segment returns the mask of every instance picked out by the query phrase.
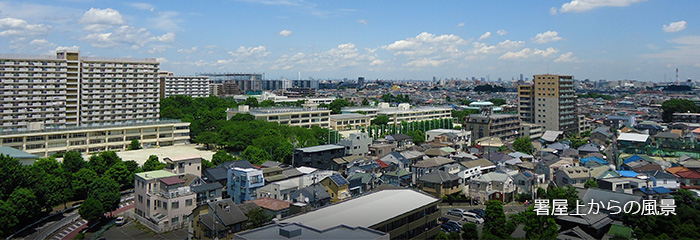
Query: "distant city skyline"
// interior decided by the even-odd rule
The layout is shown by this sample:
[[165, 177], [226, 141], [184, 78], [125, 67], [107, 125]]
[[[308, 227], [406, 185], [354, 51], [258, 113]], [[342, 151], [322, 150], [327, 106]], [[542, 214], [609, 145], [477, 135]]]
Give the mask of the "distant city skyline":
[[159, 1], [141, 2], [61, 1], [0, 1], [0, 53], [19, 54], [55, 54], [55, 49], [79, 49], [82, 56], [158, 58], [162, 69], [180, 75], [191, 75], [201, 72], [249, 72], [264, 73], [267, 79], [289, 78], [342, 79], [406, 79], [425, 80], [447, 78], [467, 79], [472, 77], [509, 80], [545, 73], [572, 75], [577, 79], [605, 80], [675, 81], [677, 67], [680, 81], [700, 79], [700, 30], [697, 26], [700, 1], [610, 0], [528, 1], [449, 1], [445, 2], [363, 1], [342, 2], [290, 0], [234, 0], [210, 2], [183, 2]]

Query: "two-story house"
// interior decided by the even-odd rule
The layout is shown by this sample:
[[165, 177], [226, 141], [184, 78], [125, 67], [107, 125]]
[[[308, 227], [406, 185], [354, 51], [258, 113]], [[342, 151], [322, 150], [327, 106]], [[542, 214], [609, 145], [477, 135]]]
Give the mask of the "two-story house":
[[517, 188], [512, 178], [508, 174], [496, 172], [490, 172], [472, 179], [469, 185], [469, 189], [468, 193], [471, 198], [480, 200], [480, 201], [484, 202], [488, 200], [499, 200], [505, 202], [512, 202], [515, 198]]
[[592, 175], [589, 168], [583, 167], [565, 167], [563, 168], [559, 168], [554, 174], [555, 178], [554, 180], [557, 186], [563, 187], [569, 185], [576, 187], [583, 187], [587, 179], [592, 179]]
[[255, 199], [257, 196], [256, 190], [266, 184], [263, 175], [263, 171], [255, 168], [240, 168], [236, 167], [228, 170], [228, 175], [227, 190], [230, 197], [238, 204]]
[[372, 138], [369, 137], [368, 133], [364, 132], [358, 132], [356, 133], [351, 133], [348, 138], [343, 138], [338, 141], [338, 144], [345, 146], [345, 155], [357, 155], [364, 156], [369, 153], [369, 147], [372, 143]]
[[335, 174], [325, 178], [320, 182], [323, 186], [327, 188], [328, 192], [331, 196], [331, 203], [334, 203], [349, 199], [351, 196], [349, 189], [349, 182], [339, 174]]
[[474, 178], [480, 176], [484, 173], [492, 171], [497, 167], [492, 162], [484, 158], [480, 158], [475, 160], [462, 161], [458, 164], [464, 165], [464, 170], [457, 174], [459, 176], [464, 179], [465, 183]]
[[166, 164], [165, 170], [171, 171], [176, 174], [191, 174], [197, 176], [202, 176], [201, 165], [201, 156], [195, 155], [190, 155], [188, 156], [166, 157], [165, 156], [164, 160]]
[[189, 239], [214, 239], [229, 240], [233, 239], [234, 233], [241, 231], [246, 229], [246, 224], [248, 219], [245, 214], [241, 211], [231, 199], [224, 199], [213, 202], [211, 202], [199, 206], [192, 211], [191, 222], [192, 231]]
[[418, 185], [420, 189], [432, 195], [437, 198], [441, 198], [444, 196], [460, 192], [462, 191], [462, 180], [459, 176], [440, 170], [436, 170], [422, 176], [418, 181]]
[[331, 165], [333, 159], [345, 156], [345, 146], [341, 145], [333, 144], [329, 144], [327, 145], [322, 145], [310, 147], [300, 148], [295, 149], [293, 155], [294, 160], [293, 164], [295, 168], [296, 167], [305, 166], [320, 169], [330, 169]]
[[136, 173], [134, 183], [134, 192], [135, 196], [134, 211], [136, 219], [142, 224], [159, 233], [181, 228], [186, 225], [186, 218], [196, 206], [196, 196], [178, 175], [164, 170], [157, 170], [148, 172]]

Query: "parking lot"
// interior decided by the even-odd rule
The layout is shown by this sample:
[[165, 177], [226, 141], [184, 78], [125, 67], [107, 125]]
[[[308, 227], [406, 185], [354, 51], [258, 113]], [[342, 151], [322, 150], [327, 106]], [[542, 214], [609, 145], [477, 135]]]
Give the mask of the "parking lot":
[[[467, 210], [476, 209], [484, 209], [485, 211], [486, 206], [482, 204], [483, 205], [475, 205], [463, 204], [459, 205], [455, 204], [456, 205], [449, 205], [445, 204], [439, 206], [441, 213], [441, 217], [445, 217], [451, 220], [455, 220], [463, 224], [466, 222], [461, 221], [461, 218], [456, 216], [446, 214], [452, 209], [459, 208]], [[520, 203], [511, 203], [503, 205], [504, 212], [506, 216], [520, 212], [526, 210], [527, 207]], [[477, 228], [480, 236], [482, 233], [483, 224], [477, 224]]]
[[155, 239], [159, 240], [168, 239], [187, 239], [188, 235], [186, 229], [181, 229], [164, 233], [163, 234], [155, 235], [149, 231], [143, 230], [137, 227], [133, 219], [128, 219], [127, 223], [121, 226], [114, 226], [109, 229], [103, 233], [100, 237], [110, 240], [113, 239], [134, 239], [132, 240], [141, 239]]

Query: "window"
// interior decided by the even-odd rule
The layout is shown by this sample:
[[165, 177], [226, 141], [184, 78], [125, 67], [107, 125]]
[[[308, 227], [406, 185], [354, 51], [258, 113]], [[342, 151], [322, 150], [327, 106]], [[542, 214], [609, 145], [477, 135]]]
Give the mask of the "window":
[[216, 195], [216, 190], [213, 190], [209, 191], [209, 197], [215, 197]]
[[177, 223], [179, 221], [179, 217], [175, 217], [171, 219], [172, 224], [173, 223]]
[[193, 202], [193, 200], [191, 199], [187, 199], [186, 202], [186, 206], [192, 206]]
[[173, 201], [171, 205], [172, 209], [178, 209], [179, 207], [179, 201], [175, 201], [174, 203]]

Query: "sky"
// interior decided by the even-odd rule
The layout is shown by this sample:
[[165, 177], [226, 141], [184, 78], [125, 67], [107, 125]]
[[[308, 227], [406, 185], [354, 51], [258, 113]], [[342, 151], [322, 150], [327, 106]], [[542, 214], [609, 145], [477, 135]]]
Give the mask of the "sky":
[[191, 75], [204, 72], [249, 72], [264, 73], [267, 79], [289, 78], [339, 79], [346, 78], [428, 80], [434, 78], [459, 78], [484, 77], [509, 79], [547, 73], [573, 75], [576, 79], [609, 80], [675, 81], [676, 68], [680, 79], [700, 79], [700, 1], [690, 0], [669, 1], [655, 0], [477, 1], [389, 1], [240, 0], [182, 1], [111, 1], [65, 0], [41, 1], [24, 0], [20, 1], [0, 1], [0, 54], [52, 54], [61, 49], [79, 49], [82, 56], [156, 58], [161, 62], [161, 70], [173, 72], [177, 75]]

